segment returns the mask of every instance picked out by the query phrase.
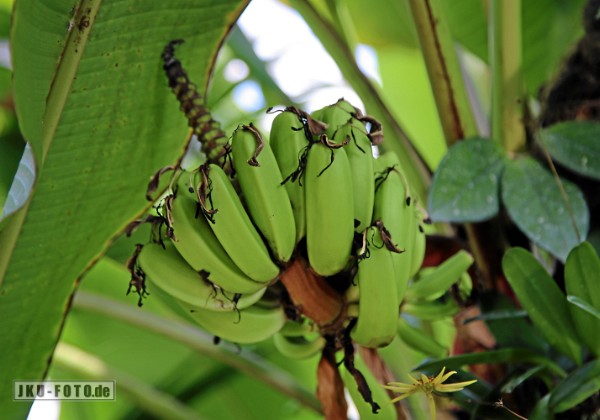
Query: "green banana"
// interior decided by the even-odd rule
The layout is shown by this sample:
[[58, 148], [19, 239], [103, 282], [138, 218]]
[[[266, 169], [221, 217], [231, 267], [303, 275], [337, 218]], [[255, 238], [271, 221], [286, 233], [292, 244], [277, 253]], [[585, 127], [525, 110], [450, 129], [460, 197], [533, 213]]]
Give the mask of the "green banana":
[[[425, 257], [426, 247], [426, 236], [424, 231], [420, 223], [421, 219], [417, 219], [417, 228], [413, 248], [410, 261], [410, 265], [409, 276], [412, 277], [416, 275], [420, 269], [423, 263]], [[415, 212], [420, 217], [420, 212], [416, 209]]]
[[329, 276], [337, 273], [346, 267], [349, 261], [354, 234], [353, 192], [351, 182], [351, 170], [345, 151], [341, 148], [331, 148], [320, 142], [312, 145], [309, 151], [304, 175], [306, 214], [306, 240], [309, 263], [315, 272], [323, 276]]
[[282, 328], [286, 321], [286, 317], [281, 307], [273, 308], [264, 308], [257, 304], [239, 311], [227, 312], [220, 312], [197, 309], [189, 310], [188, 313], [191, 318], [195, 322], [208, 332], [216, 336], [228, 341], [240, 344], [249, 344], [261, 342], [269, 338], [278, 332]]
[[448, 299], [442, 302], [438, 301], [406, 301], [402, 304], [401, 311], [406, 314], [411, 315], [423, 320], [432, 321], [442, 319], [456, 315], [460, 309], [453, 299]]
[[341, 369], [341, 376], [345, 387], [348, 391], [353, 402], [359, 414], [361, 420], [396, 420], [398, 417], [395, 407], [391, 403], [391, 399], [387, 392], [378, 381], [366, 364], [360, 352], [356, 352], [354, 358], [354, 365], [356, 369], [362, 373], [371, 392], [373, 401], [378, 404], [379, 410], [374, 414], [371, 404], [367, 403], [359, 391], [356, 381], [352, 374], [346, 369]]
[[448, 356], [448, 351], [445, 346], [442, 345], [424, 331], [418, 328], [413, 327], [404, 319], [401, 316], [398, 321], [398, 330], [397, 328], [398, 335], [402, 341], [412, 348], [425, 354], [437, 358], [442, 358]]
[[265, 287], [253, 293], [239, 296], [235, 294], [216, 287], [190, 266], [170, 243], [166, 243], [164, 248], [160, 245], [153, 242], [144, 246], [138, 257], [138, 264], [146, 275], [150, 286], [154, 285], [176, 300], [186, 305], [213, 311], [232, 311], [249, 307], [258, 301], [266, 291]]
[[295, 220], [296, 234], [296, 243], [300, 241], [305, 235], [306, 228], [305, 213], [305, 203], [304, 190], [301, 184], [297, 178], [300, 157], [309, 144], [306, 133], [304, 129], [304, 123], [300, 114], [291, 110], [286, 109], [278, 114], [273, 120], [270, 133], [270, 145], [277, 161], [281, 174], [284, 179], [283, 183], [287, 191], [291, 204]]
[[366, 228], [371, 225], [373, 215], [375, 180], [373, 165], [374, 160], [371, 147], [371, 141], [364, 129], [364, 125], [354, 118], [338, 128], [333, 140], [337, 143], [343, 143], [346, 139], [350, 141], [344, 149], [348, 158], [350, 165], [352, 177], [354, 204], [354, 218], [357, 224], [355, 227], [356, 232], [362, 232]]
[[280, 331], [273, 336], [274, 345], [281, 354], [291, 359], [305, 359], [319, 354], [326, 344], [325, 338], [319, 335], [315, 337], [311, 338], [304, 336], [289, 336], [284, 334]]
[[359, 262], [355, 281], [358, 285], [359, 291], [359, 298], [358, 317], [355, 325], [351, 332], [351, 336], [354, 341], [362, 346], [372, 348], [386, 346], [393, 340], [396, 334], [399, 311], [399, 304], [392, 256], [392, 252], [384, 245], [379, 229], [375, 227], [370, 227], [365, 231], [366, 239], [371, 241], [368, 247], [368, 256]]
[[458, 283], [459, 296], [463, 300], [468, 299], [471, 295], [473, 288], [473, 282], [471, 277], [468, 271], [465, 271], [460, 277]]
[[268, 282], [276, 279], [279, 273], [279, 269], [271, 259], [267, 248], [245, 210], [232, 184], [222, 168], [214, 164], [201, 167], [207, 182], [202, 188], [204, 201], [203, 206], [205, 213], [211, 222], [210, 226], [223, 247], [234, 262], [247, 276], [256, 281], [263, 282]]
[[431, 269], [422, 270], [408, 289], [406, 293], [406, 299], [412, 301], [418, 299], [433, 300], [438, 298], [444, 294], [452, 285], [460, 280], [461, 275], [467, 271], [474, 261], [470, 253], [464, 250], [460, 250], [436, 267]]
[[265, 142], [257, 129], [252, 124], [239, 126], [232, 135], [231, 147], [233, 166], [250, 215], [254, 223], [265, 238], [277, 260], [283, 263], [289, 261], [296, 244], [296, 230], [293, 210], [286, 190], [282, 183], [282, 177], [279, 167], [269, 143]]
[[321, 121], [327, 124], [325, 132], [330, 139], [333, 138], [338, 127], [346, 123], [356, 115], [361, 115], [360, 111], [343, 98], [341, 98], [335, 103], [327, 106], [313, 112], [311, 115], [314, 119]]
[[265, 284], [254, 281], [241, 272], [231, 259], [214, 234], [208, 222], [201, 214], [196, 217], [197, 206], [191, 174], [185, 172], [180, 175], [177, 193], [171, 207], [172, 226], [174, 234], [173, 243], [176, 249], [192, 268], [198, 272], [202, 271], [207, 273], [208, 279], [225, 290], [236, 293], [252, 293], [264, 288]]
[[294, 337], [304, 336], [316, 333], [318, 332], [318, 326], [312, 321], [305, 317], [302, 317], [303, 320], [297, 321], [288, 320], [280, 332], [285, 336]]
[[397, 284], [398, 298], [401, 303], [404, 296], [411, 275], [412, 260], [416, 252], [417, 222], [414, 206], [414, 202], [411, 198], [408, 186], [400, 169], [399, 161], [394, 152], [389, 151], [380, 156], [376, 161], [378, 173], [376, 179], [377, 185], [375, 193], [374, 212], [373, 218], [381, 221], [391, 235], [391, 239], [398, 248], [405, 252], [393, 254], [394, 267]]

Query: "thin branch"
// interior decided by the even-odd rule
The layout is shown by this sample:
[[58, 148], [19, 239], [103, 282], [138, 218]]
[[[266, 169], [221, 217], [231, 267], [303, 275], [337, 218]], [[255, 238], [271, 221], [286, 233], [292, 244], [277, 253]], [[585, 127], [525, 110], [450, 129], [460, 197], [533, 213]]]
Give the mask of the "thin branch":
[[502, 145], [507, 152], [515, 152], [525, 147], [525, 132], [523, 123], [524, 103], [524, 95], [522, 71], [521, 32], [521, 0], [492, 0], [492, 6], [490, 10], [490, 42], [492, 77], [492, 139]]
[[424, 57], [447, 144], [451, 145], [460, 139], [476, 135], [477, 127], [471, 111], [470, 105], [453, 42], [452, 36], [441, 13], [440, 5], [438, 0], [410, 0], [411, 9]]
[[94, 380], [114, 380], [118, 393], [123, 393], [147, 413], [159, 418], [182, 419], [200, 419], [199, 415], [182, 403], [170, 395], [155, 389], [147, 383], [107, 364], [97, 357], [69, 344], [59, 342], [53, 357], [53, 363], [61, 368], [75, 373], [87, 379]]
[[318, 401], [312, 393], [297, 383], [291, 375], [252, 352], [240, 352], [238, 348], [232, 345], [222, 344], [218, 346], [214, 345], [212, 336], [195, 327], [181, 321], [167, 319], [139, 309], [96, 294], [79, 291], [74, 301], [74, 307], [80, 309], [97, 313], [120, 320], [179, 342], [211, 358], [245, 373], [278, 391], [285, 394], [318, 413], [322, 412]]

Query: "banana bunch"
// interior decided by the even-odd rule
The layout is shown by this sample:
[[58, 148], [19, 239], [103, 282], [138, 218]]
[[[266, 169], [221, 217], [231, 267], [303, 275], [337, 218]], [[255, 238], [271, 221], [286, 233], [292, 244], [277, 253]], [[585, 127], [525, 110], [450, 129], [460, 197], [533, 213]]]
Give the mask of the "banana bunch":
[[[404, 305], [434, 305], [439, 284], [449, 288], [451, 275], [459, 268], [439, 268], [445, 276], [441, 281], [439, 272], [410, 283], [419, 271], [425, 254], [425, 236], [421, 227], [422, 217], [396, 156], [391, 151], [375, 158], [373, 151], [382, 138], [379, 124], [343, 99], [310, 114], [292, 106], [276, 112], [268, 140], [253, 124], [239, 125], [219, 155], [221, 160], [209, 160], [193, 170], [176, 169], [166, 192], [158, 203], [156, 212], [160, 223], [153, 241], [143, 247], [131, 265], [150, 290], [212, 334], [237, 343], [255, 343], [273, 337], [275, 347], [288, 358], [305, 358], [315, 355], [344, 332], [358, 345], [373, 348], [387, 346], [398, 333], [400, 307], [407, 296], [411, 300]], [[339, 293], [340, 314], [323, 326], [309, 316], [317, 312], [306, 305], [319, 305], [319, 296], [308, 295], [318, 289], [285, 287], [285, 276], [293, 274], [288, 269], [298, 258], [308, 262], [308, 270], [333, 293]], [[288, 294], [306, 293], [304, 300]]]
[[[187, 317], [214, 336], [240, 344], [250, 344], [272, 339], [273, 346], [288, 359], [305, 359], [321, 354], [321, 361], [343, 351], [344, 365], [352, 378], [343, 379], [355, 400], [368, 400], [371, 411], [383, 406], [384, 418], [395, 418], [389, 399], [369, 375], [356, 348], [372, 353], [398, 336], [409, 345], [429, 355], [442, 355], [446, 348], [424, 334], [416, 319], [424, 323], [452, 315], [459, 307], [446, 293], [449, 287], [468, 293], [470, 278], [465, 274], [473, 259], [462, 251], [437, 268], [421, 270], [425, 255], [424, 213], [419, 207], [394, 152], [374, 153], [383, 139], [381, 124], [343, 99], [310, 113], [291, 106], [276, 112], [267, 138], [252, 123], [240, 124], [229, 138], [209, 113], [203, 99], [173, 53], [179, 40], [169, 43], [163, 54], [164, 67], [171, 86], [195, 135], [200, 139], [206, 160], [196, 168], [169, 167], [159, 170], [148, 185], [147, 198], [159, 187], [159, 177], [173, 170], [168, 187], [145, 220], [153, 225], [150, 243], [138, 246], [128, 265], [132, 275], [130, 287], [135, 287], [141, 298], [153, 293], [178, 314]], [[361, 415], [367, 416], [369, 407], [360, 405]], [[371, 392], [383, 405], [374, 403]]]

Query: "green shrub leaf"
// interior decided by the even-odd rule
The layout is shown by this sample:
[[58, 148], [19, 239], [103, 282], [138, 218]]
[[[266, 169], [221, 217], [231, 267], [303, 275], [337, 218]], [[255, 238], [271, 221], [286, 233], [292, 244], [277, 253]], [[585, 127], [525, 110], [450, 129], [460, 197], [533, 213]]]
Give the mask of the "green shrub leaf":
[[549, 403], [550, 408], [553, 412], [558, 413], [565, 411], [575, 406], [600, 390], [600, 360], [596, 359], [580, 367], [574, 371], [566, 378], [551, 392]]
[[584, 242], [572, 250], [567, 259], [565, 267], [565, 284], [566, 292], [570, 297], [569, 301], [574, 304], [568, 306], [578, 334], [592, 352], [600, 357], [600, 319], [596, 314], [600, 314], [600, 295], [598, 291], [600, 286], [600, 260], [593, 246], [589, 242]]
[[474, 222], [488, 219], [497, 214], [499, 207], [498, 189], [500, 176], [504, 162], [503, 156], [491, 140], [480, 138], [472, 138], [458, 143], [451, 148], [441, 162], [434, 176], [428, 198], [428, 209], [431, 219], [437, 221], [460, 222]]
[[532, 322], [553, 347], [573, 360], [580, 364], [582, 359], [580, 340], [576, 335], [566, 299], [552, 278], [530, 252], [522, 248], [512, 248], [505, 255], [502, 262], [502, 266], [507, 279], [523, 308], [527, 311]]
[[600, 124], [592, 122], [564, 122], [552, 126], [546, 129], [540, 131], [541, 140], [553, 159], [575, 172], [585, 176], [600, 180], [600, 143], [598, 140], [600, 137]]
[[[551, 253], [562, 261], [565, 261], [569, 251], [586, 237], [589, 227], [589, 211], [583, 195], [577, 186], [565, 180], [560, 180], [568, 200], [568, 206], [565, 201], [557, 183], [552, 174], [543, 168], [541, 164], [531, 158], [525, 158], [508, 162], [505, 167], [502, 178], [502, 200], [515, 224], [534, 242]], [[574, 229], [573, 216], [578, 230]]]

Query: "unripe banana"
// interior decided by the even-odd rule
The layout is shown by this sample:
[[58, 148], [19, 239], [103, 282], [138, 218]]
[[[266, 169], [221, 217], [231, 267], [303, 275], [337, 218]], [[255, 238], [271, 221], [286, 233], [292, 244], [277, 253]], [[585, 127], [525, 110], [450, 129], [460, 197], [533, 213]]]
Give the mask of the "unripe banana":
[[[228, 291], [236, 293], [253, 293], [265, 287], [264, 283], [255, 282], [243, 273], [239, 269], [233, 262], [214, 234], [208, 222], [202, 214], [198, 214], [197, 204], [189, 173], [184, 173], [179, 177], [177, 196], [172, 202], [171, 211], [172, 220], [175, 237], [172, 242], [179, 253], [195, 271], [206, 273], [210, 281]], [[192, 192], [188, 191], [192, 186]]]
[[397, 321], [399, 314], [399, 304], [392, 256], [392, 252], [385, 246], [378, 227], [371, 227], [366, 230], [366, 239], [370, 241], [367, 257], [359, 261], [357, 274], [355, 280], [359, 289], [359, 300], [358, 317], [355, 325], [351, 332], [351, 336], [354, 341], [362, 346], [372, 348], [387, 346], [395, 338], [397, 327]]
[[371, 405], [365, 401], [359, 390], [355, 379], [351, 373], [346, 369], [341, 369], [341, 374], [345, 387], [348, 391], [358, 411], [361, 420], [396, 420], [398, 417], [395, 407], [391, 403], [391, 399], [387, 392], [378, 381], [366, 364], [360, 352], [355, 352], [354, 361], [355, 368], [362, 373], [371, 392], [373, 401], [378, 404], [379, 408], [378, 412], [374, 413]]
[[323, 276], [333, 275], [345, 268], [349, 261], [354, 232], [353, 192], [351, 182], [352, 177], [349, 163], [345, 151], [341, 148], [331, 148], [321, 143], [314, 143], [309, 152], [304, 176], [306, 213], [306, 237], [308, 257], [311, 266], [315, 272]]
[[277, 332], [273, 337], [274, 345], [281, 354], [291, 359], [295, 359], [297, 360], [309, 358], [321, 352], [325, 345], [327, 340], [318, 334], [316, 337], [310, 338], [303, 336], [290, 336], [286, 335], [281, 332]]
[[240, 311], [226, 312], [221, 312], [202, 310], [193, 310], [189, 311], [189, 316], [199, 325], [208, 332], [216, 336], [228, 341], [240, 344], [246, 344], [257, 343], [265, 340], [277, 333], [283, 326], [287, 320], [282, 307], [272, 308], [264, 308], [257, 304]]
[[375, 192], [374, 219], [381, 220], [383, 224], [390, 233], [392, 241], [400, 249], [405, 252], [393, 254], [395, 274], [397, 283], [398, 298], [401, 303], [404, 296], [411, 274], [412, 261], [415, 251], [418, 226], [414, 205], [414, 201], [411, 197], [408, 185], [400, 169], [399, 161], [395, 153], [389, 151], [380, 156], [377, 160], [376, 188]]
[[327, 127], [325, 132], [330, 139], [333, 138], [338, 127], [344, 124], [354, 117], [354, 115], [361, 115], [360, 111], [347, 101], [342, 98], [335, 103], [322, 108], [311, 113], [311, 116], [315, 119], [323, 122], [327, 124]]
[[296, 337], [310, 335], [318, 332], [318, 328], [316, 324], [307, 318], [302, 316], [302, 320], [296, 321], [288, 320], [280, 331], [283, 335], [292, 337]]
[[406, 299], [412, 301], [418, 299], [433, 300], [443, 295], [452, 285], [460, 280], [461, 275], [467, 271], [474, 261], [472, 256], [467, 251], [459, 250], [458, 252], [433, 269], [421, 272], [406, 292]]
[[366, 228], [371, 225], [373, 214], [374, 198], [375, 180], [371, 142], [364, 128], [364, 125], [357, 120], [353, 119], [338, 128], [333, 140], [337, 143], [343, 143], [346, 139], [350, 141], [344, 149], [348, 158], [350, 165], [352, 177], [354, 204], [354, 219], [359, 222], [355, 228], [356, 232], [362, 232]]
[[[426, 249], [426, 236], [424, 231], [419, 221], [422, 219], [417, 218], [417, 227], [413, 249], [410, 261], [410, 269], [409, 274], [411, 278], [416, 275], [420, 269], [423, 263], [425, 257]], [[418, 210], [415, 211], [419, 217]]]
[[304, 189], [297, 178], [300, 173], [297, 172], [300, 164], [300, 157], [309, 144], [301, 116], [291, 110], [284, 110], [277, 115], [274, 119], [271, 127], [270, 138], [270, 145], [277, 161], [291, 204], [294, 215], [296, 230], [296, 243], [300, 241], [305, 235], [306, 228], [305, 213], [305, 204]]
[[144, 246], [137, 260], [140, 267], [147, 276], [147, 281], [175, 299], [186, 305], [212, 311], [231, 311], [248, 307], [257, 302], [265, 292], [265, 287], [251, 294], [237, 296], [233, 293], [217, 288], [189, 265], [181, 256], [172, 244], [166, 242], [164, 250], [160, 244], [151, 243]]
[[439, 343], [432, 337], [422, 330], [409, 325], [407, 321], [400, 317], [398, 321], [398, 335], [402, 341], [412, 348], [425, 354], [437, 358], [442, 358], [448, 356], [448, 350], [443, 345]]
[[234, 169], [250, 215], [255, 224], [266, 239], [277, 260], [284, 263], [290, 259], [296, 243], [296, 230], [294, 216], [289, 198], [286, 190], [282, 183], [282, 176], [276, 160], [269, 143], [265, 142], [257, 129], [253, 125], [242, 125], [235, 130], [232, 138], [231, 147]]
[[460, 309], [453, 299], [448, 299], [444, 302], [434, 301], [425, 301], [423, 300], [411, 302], [413, 301], [404, 302], [401, 308], [402, 312], [416, 317], [420, 319], [430, 321], [439, 320], [456, 315]]
[[214, 212], [209, 216], [213, 219], [210, 226], [223, 247], [234, 262], [247, 276], [256, 281], [267, 282], [274, 280], [279, 275], [279, 269], [272, 261], [267, 248], [256, 229], [253, 225], [227, 175], [218, 165], [212, 164], [202, 169], [208, 171], [207, 178], [209, 183], [205, 187], [206, 202], [203, 206], [213, 205], [209, 208], [205, 208], [205, 211]]

